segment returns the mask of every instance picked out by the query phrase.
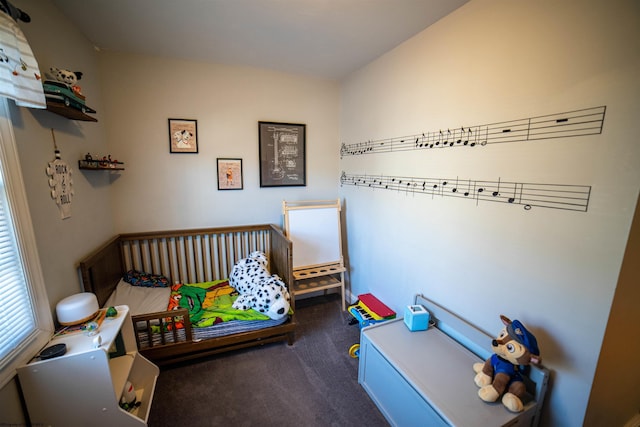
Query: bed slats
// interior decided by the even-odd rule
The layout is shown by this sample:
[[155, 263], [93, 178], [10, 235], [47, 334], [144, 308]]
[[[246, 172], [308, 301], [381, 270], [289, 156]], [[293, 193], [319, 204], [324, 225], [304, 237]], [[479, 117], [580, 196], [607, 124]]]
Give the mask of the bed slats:
[[154, 236], [146, 234], [132, 234], [120, 236], [124, 263], [127, 270], [133, 269], [154, 274], [162, 274], [174, 282], [189, 283], [206, 282], [228, 278], [234, 265], [238, 260], [246, 257], [253, 251], [261, 251], [270, 257], [270, 228], [259, 228], [250, 230], [212, 231], [195, 230], [191, 233], [182, 232], [174, 236]]

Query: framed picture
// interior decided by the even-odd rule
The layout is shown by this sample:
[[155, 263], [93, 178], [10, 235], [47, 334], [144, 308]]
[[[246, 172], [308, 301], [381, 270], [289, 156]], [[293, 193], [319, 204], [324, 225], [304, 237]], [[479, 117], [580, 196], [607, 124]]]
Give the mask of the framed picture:
[[181, 119], [168, 119], [169, 131], [170, 153], [198, 153], [197, 126], [197, 120]]
[[259, 121], [259, 128], [260, 187], [295, 186], [306, 186], [306, 153], [305, 149], [306, 125], [285, 123], [267, 122]]
[[242, 159], [218, 158], [217, 163], [218, 190], [243, 190]]

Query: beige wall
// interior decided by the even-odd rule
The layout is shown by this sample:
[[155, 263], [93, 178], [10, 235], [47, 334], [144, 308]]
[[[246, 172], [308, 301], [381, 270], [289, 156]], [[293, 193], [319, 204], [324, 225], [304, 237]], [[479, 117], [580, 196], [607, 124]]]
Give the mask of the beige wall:
[[[338, 178], [337, 154], [339, 89], [336, 83], [256, 69], [190, 62], [175, 59], [113, 54], [102, 54], [100, 58], [101, 81], [105, 100], [105, 120], [111, 153], [126, 163], [127, 170], [112, 182], [113, 214], [117, 230], [121, 232], [245, 224], [268, 222], [281, 225], [282, 201], [336, 198]], [[269, 121], [306, 124], [306, 151], [307, 183], [306, 187], [281, 187], [259, 188], [258, 121]], [[168, 118], [196, 119], [199, 154], [169, 154]], [[242, 158], [244, 189], [240, 191], [221, 191], [217, 189], [216, 158]]]
[[[340, 160], [340, 169], [352, 173], [459, 180], [479, 180], [588, 185], [592, 189], [587, 213], [535, 207], [527, 212], [522, 206], [445, 197], [351, 186], [342, 186], [340, 194], [345, 199], [351, 286], [354, 293], [372, 292], [399, 313], [420, 291], [490, 333], [500, 330], [499, 313], [521, 320], [537, 334], [545, 366], [553, 372], [542, 425], [575, 426], [582, 425], [640, 186], [640, 147], [637, 142], [640, 101], [639, 11], [637, 2], [474, 0], [353, 75], [342, 85], [341, 140], [348, 144], [544, 115], [607, 105], [602, 135], [458, 148], [348, 156]], [[618, 391], [629, 395], [615, 409], [620, 420], [635, 414], [640, 396], [637, 386]]]
[[[84, 76], [79, 83], [87, 99], [87, 105], [97, 110], [98, 123], [70, 120], [45, 110], [18, 108], [11, 102], [11, 115], [31, 213], [49, 298], [52, 309], [60, 299], [80, 290], [75, 263], [101, 241], [115, 233], [110, 208], [110, 188], [107, 175], [83, 173], [77, 169], [77, 160], [87, 152], [107, 152], [107, 144], [104, 125], [101, 92], [95, 51], [85, 38], [67, 23], [65, 19], [48, 0], [34, 5], [28, 3], [20, 6], [29, 13], [33, 22], [21, 25], [43, 73], [52, 66], [84, 72]], [[63, 159], [72, 167], [74, 194], [70, 219], [61, 220], [57, 205], [51, 197], [45, 169], [50, 161], [55, 160], [54, 139]]]

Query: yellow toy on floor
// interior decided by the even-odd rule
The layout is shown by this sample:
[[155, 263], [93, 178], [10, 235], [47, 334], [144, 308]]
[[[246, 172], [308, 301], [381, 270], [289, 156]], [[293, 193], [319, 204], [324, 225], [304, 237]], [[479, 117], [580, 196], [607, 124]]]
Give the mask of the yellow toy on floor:
[[[369, 293], [359, 295], [356, 303], [348, 307], [349, 313], [355, 318], [351, 320], [351, 324], [358, 323], [361, 328], [377, 323], [396, 318], [396, 313], [388, 307], [373, 295]], [[359, 355], [360, 344], [353, 344], [349, 350], [349, 355], [353, 358], [357, 358]]]

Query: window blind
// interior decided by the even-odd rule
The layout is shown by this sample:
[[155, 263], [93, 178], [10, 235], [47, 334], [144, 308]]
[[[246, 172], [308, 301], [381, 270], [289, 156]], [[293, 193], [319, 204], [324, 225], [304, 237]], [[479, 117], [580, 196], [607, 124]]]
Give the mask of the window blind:
[[21, 260], [16, 241], [16, 235], [12, 222], [6, 195], [6, 190], [1, 173], [0, 175], [0, 296], [1, 300], [0, 321], [0, 360], [4, 361], [11, 358], [11, 353], [19, 348], [21, 343], [35, 330], [35, 317]]
[[17, 146], [9, 113], [7, 98], [0, 97], [0, 390], [15, 376], [17, 367], [27, 363], [48, 343], [53, 331], [53, 322], [38, 254], [36, 242], [17, 150]]

